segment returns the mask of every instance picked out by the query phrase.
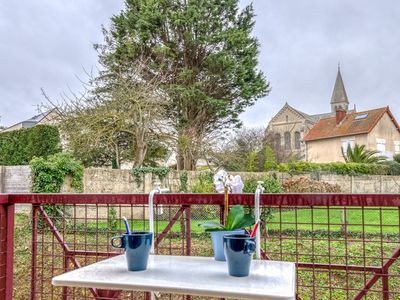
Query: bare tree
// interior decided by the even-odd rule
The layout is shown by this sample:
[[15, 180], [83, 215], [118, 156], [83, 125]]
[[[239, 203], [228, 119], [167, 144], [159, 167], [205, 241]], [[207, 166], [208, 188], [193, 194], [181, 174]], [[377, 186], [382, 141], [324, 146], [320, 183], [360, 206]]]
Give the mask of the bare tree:
[[120, 66], [118, 69], [102, 71], [95, 78], [91, 75], [88, 83], [84, 84], [85, 92], [79, 95], [72, 93], [68, 96], [64, 95], [60, 103], [55, 103], [46, 97], [51, 106], [56, 106], [60, 112], [60, 129], [66, 140], [69, 148], [79, 155], [84, 153], [98, 157], [106, 161], [113, 157], [118, 167], [120, 162], [124, 160], [132, 160], [135, 166], [141, 166], [144, 161], [150, 142], [158, 141], [166, 127], [165, 114], [165, 108], [168, 103], [168, 98], [159, 85], [160, 79], [156, 75], [150, 80], [144, 80], [142, 76], [144, 71], [141, 65], [133, 67]]
[[223, 139], [219, 139], [213, 148], [212, 155], [215, 159], [217, 165], [233, 171], [246, 171], [246, 165], [251, 154], [255, 153], [257, 157], [257, 167], [258, 169], [262, 168], [263, 162], [261, 161], [259, 156], [263, 153], [263, 149], [265, 141], [263, 128], [242, 128]]

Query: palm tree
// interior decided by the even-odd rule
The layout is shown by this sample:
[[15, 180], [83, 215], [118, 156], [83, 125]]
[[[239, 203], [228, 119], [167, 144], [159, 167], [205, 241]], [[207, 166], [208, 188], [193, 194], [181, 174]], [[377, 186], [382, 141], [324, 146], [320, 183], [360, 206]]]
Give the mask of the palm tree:
[[386, 156], [376, 155], [380, 153], [380, 152], [376, 150], [371, 150], [365, 149], [365, 145], [361, 145], [355, 144], [354, 148], [351, 148], [349, 144], [346, 151], [346, 153], [342, 147], [342, 154], [344, 158], [346, 163], [366, 163], [371, 164], [380, 163], [386, 160]]

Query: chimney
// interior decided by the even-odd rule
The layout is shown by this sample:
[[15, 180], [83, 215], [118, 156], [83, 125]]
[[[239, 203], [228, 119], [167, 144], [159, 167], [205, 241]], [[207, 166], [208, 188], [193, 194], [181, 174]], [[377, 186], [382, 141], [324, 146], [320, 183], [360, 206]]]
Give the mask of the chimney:
[[341, 121], [345, 118], [346, 114], [346, 111], [345, 110], [341, 108], [337, 108], [336, 111], [336, 125], [339, 125]]

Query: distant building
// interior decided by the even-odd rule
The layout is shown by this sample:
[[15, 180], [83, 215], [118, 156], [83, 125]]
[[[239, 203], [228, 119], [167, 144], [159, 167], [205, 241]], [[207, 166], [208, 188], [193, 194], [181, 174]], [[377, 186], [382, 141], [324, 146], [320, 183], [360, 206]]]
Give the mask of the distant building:
[[337, 109], [341, 109], [347, 112], [355, 112], [355, 109], [349, 111], [349, 102], [339, 67], [330, 103], [331, 111], [327, 113], [317, 114], [311, 115], [303, 112], [293, 107], [286, 103], [274, 117], [270, 121], [266, 130], [266, 136], [273, 140], [274, 148], [279, 157], [283, 160], [293, 157], [302, 160], [306, 160], [306, 145], [304, 142], [304, 138], [310, 130], [320, 119], [334, 116]]
[[380, 154], [392, 159], [394, 154], [400, 153], [400, 129], [399, 125], [388, 107], [381, 108], [365, 111], [348, 113], [339, 106], [334, 117], [325, 118], [321, 119], [312, 127], [304, 138], [306, 149], [306, 160], [313, 162], [319, 162], [323, 163], [328, 162], [344, 161], [342, 153], [342, 149], [346, 150], [348, 146], [352, 147], [356, 144], [365, 145], [367, 149], [380, 151]]
[[36, 125], [46, 124], [49, 125], [56, 124], [59, 116], [59, 111], [55, 108], [45, 112], [32, 117], [31, 118], [21, 122], [15, 124], [0, 131], [1, 133], [6, 132], [12, 131], [19, 130], [23, 128], [30, 128]]

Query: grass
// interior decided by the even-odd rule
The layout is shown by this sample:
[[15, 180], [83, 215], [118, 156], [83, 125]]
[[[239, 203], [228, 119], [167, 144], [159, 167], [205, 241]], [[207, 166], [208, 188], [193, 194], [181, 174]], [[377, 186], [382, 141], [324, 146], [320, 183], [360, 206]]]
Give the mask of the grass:
[[[342, 226], [343, 208], [333, 208], [319, 207], [311, 209], [308, 208], [292, 210], [273, 211], [273, 217], [267, 222], [269, 230], [280, 231], [309, 231], [332, 232], [341, 232]], [[347, 229], [349, 232], [371, 234], [394, 234], [400, 235], [400, 209], [394, 208], [363, 208], [353, 207], [346, 209]], [[89, 230], [106, 230], [110, 228], [110, 221], [101, 220], [101, 221], [85, 223], [77, 223], [74, 227]], [[131, 220], [130, 223], [132, 230], [149, 230], [149, 225], [148, 221], [138, 220]], [[207, 221], [219, 222], [218, 218], [209, 220], [191, 220], [191, 229], [192, 233], [199, 234], [205, 232], [202, 228], [198, 226], [199, 223]], [[158, 220], [155, 224], [159, 233], [165, 229], [169, 221]], [[114, 228], [123, 231], [125, 226], [121, 220], [113, 220]], [[181, 225], [177, 221], [172, 228], [172, 232], [180, 232]]]
[[[313, 231], [340, 232], [342, 227], [342, 222], [343, 208], [335, 208], [317, 207], [319, 208], [307, 209], [309, 208], [302, 209], [290, 210], [274, 213], [272, 220], [269, 221], [268, 228], [274, 230], [294, 230]], [[354, 207], [350, 208], [346, 208], [347, 230], [350, 232], [372, 234], [396, 234], [400, 235], [400, 209], [396, 208], [363, 208]]]

